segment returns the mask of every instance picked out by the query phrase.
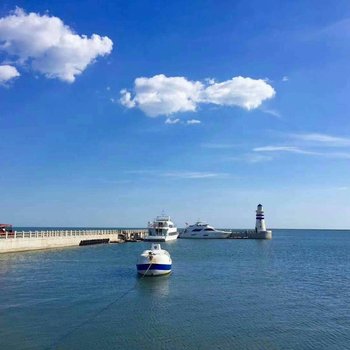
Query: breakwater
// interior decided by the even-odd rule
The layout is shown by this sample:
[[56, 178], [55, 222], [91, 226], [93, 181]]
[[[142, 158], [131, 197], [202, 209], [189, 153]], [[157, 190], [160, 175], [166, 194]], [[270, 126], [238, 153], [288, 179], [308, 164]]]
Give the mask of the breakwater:
[[261, 231], [260, 232], [255, 230], [245, 230], [243, 231], [232, 231], [232, 232], [228, 238], [231, 239], [272, 239], [272, 232], [271, 230]]
[[4, 253], [22, 251], [65, 247], [112, 242], [122, 242], [132, 240], [143, 239], [147, 231], [146, 229], [132, 229], [128, 230], [120, 229], [110, 229], [106, 230], [94, 229], [90, 229], [86, 230], [53, 230], [31, 231], [19, 231], [7, 232], [0, 235], [0, 253]]
[[[63, 230], [19, 231], [0, 233], [0, 254], [4, 253], [44, 249], [68, 247], [73, 246], [80, 246], [105, 243], [112, 243], [133, 242], [144, 239], [147, 234], [147, 229], [110, 229], [106, 230], [96, 229], [87, 229], [83, 230]], [[242, 231], [233, 231], [227, 239], [272, 239], [272, 231], [255, 232], [255, 230], [246, 230]]]

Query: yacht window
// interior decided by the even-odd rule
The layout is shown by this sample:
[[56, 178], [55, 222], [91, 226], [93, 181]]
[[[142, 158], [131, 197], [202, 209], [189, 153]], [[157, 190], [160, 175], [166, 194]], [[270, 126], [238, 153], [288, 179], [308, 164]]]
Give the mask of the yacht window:
[[208, 228], [204, 229], [204, 231], [215, 231], [215, 230], [211, 228]]
[[198, 232], [202, 230], [203, 229], [193, 229], [192, 232]]

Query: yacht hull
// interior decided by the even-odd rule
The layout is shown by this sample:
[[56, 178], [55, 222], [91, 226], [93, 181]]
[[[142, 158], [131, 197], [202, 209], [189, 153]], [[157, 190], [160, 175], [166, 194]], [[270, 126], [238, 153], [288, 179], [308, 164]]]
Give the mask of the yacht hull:
[[228, 233], [215, 235], [187, 235], [189, 234], [180, 235], [179, 238], [184, 239], [226, 239], [230, 236], [231, 232]]
[[148, 236], [144, 238], [144, 241], [153, 242], [165, 242], [175, 240], [178, 238], [178, 234], [174, 234], [176, 235], [162, 236]]

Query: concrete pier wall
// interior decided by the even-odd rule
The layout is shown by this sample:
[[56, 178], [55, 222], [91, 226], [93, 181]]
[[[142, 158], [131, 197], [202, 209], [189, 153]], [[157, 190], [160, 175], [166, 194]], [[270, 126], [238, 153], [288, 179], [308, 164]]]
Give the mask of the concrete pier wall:
[[82, 241], [89, 241], [107, 239], [114, 242], [122, 241], [126, 237], [134, 237], [142, 238], [145, 230], [85, 230], [80, 230], [78, 231], [41, 231], [17, 232], [0, 237], [0, 253], [4, 253], [13, 252], [34, 250], [56, 248], [74, 246], [79, 246]]
[[[63, 237], [48, 237], [32, 238], [10, 239], [0, 241], [0, 253], [1, 253], [32, 250], [64, 247], [73, 246], [79, 246], [81, 241], [86, 240], [101, 239], [101, 235], [85, 235], [87, 236]], [[108, 238], [111, 240], [118, 240], [118, 235], [114, 235], [103, 235], [103, 238]]]

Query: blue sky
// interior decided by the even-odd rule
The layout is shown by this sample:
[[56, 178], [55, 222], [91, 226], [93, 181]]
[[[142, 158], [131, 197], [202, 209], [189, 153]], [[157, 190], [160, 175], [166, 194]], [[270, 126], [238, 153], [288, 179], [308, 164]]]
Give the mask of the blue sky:
[[350, 121], [349, 112], [350, 5], [348, 1], [327, 2], [323, 1], [178, 1], [174, 2], [154, 1], [81, 1], [3, 1], [0, 5], [0, 138], [1, 189], [0, 221], [22, 226], [143, 226], [164, 209], [180, 227], [199, 218], [219, 227], [253, 227], [256, 205], [260, 202], [264, 205], [268, 227], [348, 228], [350, 224]]

